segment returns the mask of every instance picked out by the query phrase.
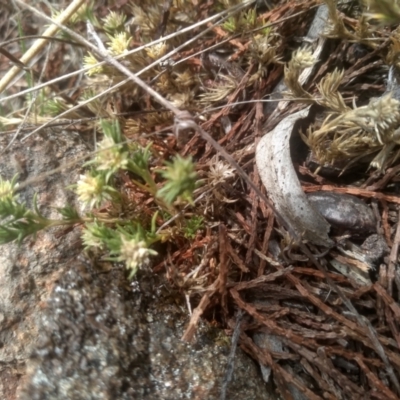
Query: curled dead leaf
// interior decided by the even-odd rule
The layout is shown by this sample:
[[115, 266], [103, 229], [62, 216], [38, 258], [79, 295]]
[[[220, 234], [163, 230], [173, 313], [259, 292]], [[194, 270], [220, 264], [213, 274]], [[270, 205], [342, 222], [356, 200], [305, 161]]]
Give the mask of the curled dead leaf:
[[283, 119], [272, 131], [266, 134], [260, 141], [256, 149], [256, 163], [263, 183], [271, 200], [282, 217], [292, 228], [300, 238], [304, 239], [318, 245], [329, 247], [333, 246], [333, 241], [329, 238], [328, 233], [331, 227], [327, 222], [310, 203], [302, 189], [291, 160], [289, 141], [291, 136], [294, 125], [298, 120], [307, 117], [309, 112], [309, 107], [308, 107]]

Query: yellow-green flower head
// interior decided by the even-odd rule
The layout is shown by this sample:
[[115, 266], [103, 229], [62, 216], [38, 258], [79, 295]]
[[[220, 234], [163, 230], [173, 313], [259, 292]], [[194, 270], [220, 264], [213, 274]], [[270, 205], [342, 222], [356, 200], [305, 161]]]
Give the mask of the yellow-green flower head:
[[161, 42], [156, 44], [155, 44], [146, 48], [145, 50], [148, 56], [154, 60], [160, 58], [166, 54], [168, 47], [166, 43], [167, 42]]
[[128, 162], [128, 153], [122, 151], [121, 146], [115, 144], [112, 138], [105, 136], [102, 140], [98, 145], [99, 151], [96, 155], [97, 170], [116, 171], [119, 169], [126, 169]]
[[148, 248], [145, 241], [134, 239], [136, 238], [128, 238], [124, 235], [121, 234], [121, 242], [120, 255], [118, 259], [120, 261], [124, 261], [127, 268], [131, 269], [130, 277], [132, 277], [136, 272], [140, 265], [147, 261], [148, 257], [155, 254], [156, 256], [157, 252], [153, 250]]
[[108, 189], [110, 189], [105, 183], [104, 179], [101, 175], [96, 176], [86, 173], [85, 175], [81, 175], [76, 187], [76, 192], [80, 201], [87, 205], [90, 209], [94, 207], [99, 205], [105, 201], [110, 199], [111, 197]]
[[117, 30], [121, 30], [123, 27], [126, 20], [126, 15], [111, 11], [106, 17], [102, 19], [103, 23], [103, 28], [108, 32], [113, 32]]
[[97, 236], [94, 233], [91, 225], [88, 224], [83, 231], [81, 237], [85, 248], [98, 248], [100, 249], [104, 247], [104, 242]]
[[132, 38], [129, 36], [127, 32], [119, 32], [121, 33], [117, 33], [113, 36], [109, 36], [110, 40], [109, 44], [108, 42], [108, 47], [110, 51], [113, 55], [118, 55], [123, 54], [127, 52], [129, 47], [129, 44]]
[[85, 56], [83, 62], [83, 64], [85, 68], [92, 67], [91, 69], [86, 72], [86, 73], [88, 76], [92, 76], [97, 74], [101, 74], [103, 71], [103, 67], [101, 66], [94, 66], [98, 64], [98, 61], [90, 52], [89, 55]]
[[316, 60], [310, 48], [308, 47], [304, 47], [306, 48], [299, 49], [293, 54], [292, 59], [290, 62], [293, 68], [302, 69], [312, 66], [316, 61]]
[[14, 192], [15, 188], [19, 185], [14, 183], [14, 179], [13, 181], [3, 180], [0, 176], [0, 201], [11, 200], [15, 199]]

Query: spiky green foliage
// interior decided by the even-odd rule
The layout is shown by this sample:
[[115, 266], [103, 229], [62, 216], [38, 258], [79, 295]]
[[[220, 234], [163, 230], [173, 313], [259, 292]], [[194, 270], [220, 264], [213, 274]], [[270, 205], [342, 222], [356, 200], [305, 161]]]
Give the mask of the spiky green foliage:
[[63, 218], [60, 220], [54, 220], [44, 217], [38, 208], [36, 195], [33, 200], [33, 210], [27, 208], [25, 204], [19, 201], [18, 195], [16, 192], [18, 186], [17, 182], [17, 175], [11, 181], [3, 180], [0, 176], [0, 244], [8, 243], [15, 240], [19, 243], [28, 236], [36, 233], [43, 229], [55, 226], [67, 224], [73, 224], [81, 221], [77, 211], [73, 207], [69, 206], [58, 210]]
[[130, 269], [130, 277], [132, 278], [136, 273], [139, 267], [145, 263], [149, 257], [158, 254], [149, 247], [161, 238], [155, 232], [155, 219], [158, 214], [154, 214], [151, 226], [149, 230], [144, 229], [141, 224], [133, 222], [128, 222], [123, 226], [118, 225], [112, 228], [103, 223], [96, 221], [86, 224], [82, 237], [83, 242], [86, 248], [97, 248], [105, 251], [108, 256], [107, 258], [111, 260], [125, 262], [128, 269]]
[[397, 0], [364, 0], [364, 4], [366, 5], [368, 10], [366, 14], [370, 19], [375, 20], [382, 24], [398, 24], [400, 21], [400, 2]]
[[163, 187], [157, 192], [157, 196], [163, 199], [167, 204], [171, 204], [179, 197], [187, 201], [192, 202], [192, 198], [193, 192], [196, 186], [197, 174], [196, 174], [194, 165], [191, 158], [183, 158], [177, 155], [172, 162], [166, 162], [166, 169], [160, 172], [166, 181]]

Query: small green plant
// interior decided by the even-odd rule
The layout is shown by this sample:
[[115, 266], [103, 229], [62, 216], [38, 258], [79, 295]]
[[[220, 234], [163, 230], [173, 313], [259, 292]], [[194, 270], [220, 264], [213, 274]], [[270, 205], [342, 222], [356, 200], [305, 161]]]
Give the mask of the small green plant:
[[285, 67], [284, 72], [284, 79], [285, 83], [290, 90], [290, 92], [285, 94], [289, 97], [295, 97], [312, 98], [311, 94], [308, 93], [302, 86], [299, 80], [300, 75], [303, 70], [308, 67], [311, 67], [316, 61], [310, 47], [304, 47], [306, 48], [301, 48], [294, 52], [291, 59]]
[[225, 30], [231, 33], [237, 33], [243, 31], [243, 32], [249, 30], [262, 26], [264, 21], [257, 21], [257, 14], [255, 9], [250, 9], [250, 10], [242, 12], [236, 15], [230, 16], [222, 25]]
[[157, 196], [161, 198], [170, 206], [179, 197], [188, 202], [193, 203], [192, 195], [195, 188], [197, 175], [194, 169], [194, 165], [190, 157], [186, 159], [179, 156], [176, 156], [172, 162], [166, 162], [166, 170], [159, 171], [166, 180], [166, 182], [162, 188], [157, 191]]
[[126, 15], [111, 11], [106, 17], [102, 19], [103, 23], [103, 28], [107, 33], [111, 34], [111, 33], [123, 31], [125, 29], [124, 26], [126, 19]]
[[107, 260], [125, 262], [128, 269], [130, 269], [130, 277], [132, 278], [136, 273], [139, 266], [145, 262], [149, 257], [158, 253], [150, 248], [152, 244], [160, 240], [160, 236], [156, 234], [156, 226], [155, 221], [157, 217], [157, 212], [153, 217], [150, 230], [145, 230], [139, 223], [131, 222], [127, 222], [124, 226], [118, 225], [112, 228], [101, 222], [95, 221], [86, 225], [82, 237], [83, 242], [86, 248], [96, 248], [108, 252]]
[[184, 237], [188, 239], [193, 239], [195, 238], [198, 231], [203, 227], [204, 223], [204, 219], [202, 216], [194, 215], [188, 220], [187, 220], [183, 229], [184, 233]]
[[15, 240], [19, 243], [28, 236], [34, 234], [43, 229], [61, 225], [75, 224], [82, 221], [74, 207], [68, 206], [58, 209], [63, 219], [55, 220], [49, 219], [42, 215], [38, 208], [36, 196], [33, 200], [33, 210], [28, 209], [25, 204], [19, 201], [16, 191], [18, 186], [16, 182], [17, 175], [11, 181], [3, 180], [0, 176], [0, 244], [8, 243]]
[[[107, 258], [114, 261], [124, 261], [130, 270], [131, 277], [135, 274], [139, 266], [150, 256], [158, 254], [149, 247], [156, 242], [165, 239], [164, 233], [156, 234], [156, 222], [160, 211], [165, 215], [172, 215], [176, 213], [174, 204], [177, 200], [192, 203], [192, 196], [196, 185], [197, 175], [191, 158], [176, 157], [170, 162], [165, 163], [165, 169], [151, 171], [150, 162], [153, 156], [150, 142], [145, 148], [135, 143], [128, 144], [124, 141], [118, 121], [102, 121], [100, 125], [104, 135], [92, 160], [87, 163], [88, 171], [82, 175], [76, 185], [72, 186], [81, 202], [85, 204], [89, 214], [81, 218], [75, 209], [69, 205], [58, 210], [62, 217], [58, 220], [47, 219], [38, 209], [36, 197], [34, 198], [32, 211], [18, 200], [17, 188], [18, 190], [17, 175], [12, 181], [0, 180], [0, 244], [16, 240], [21, 243], [23, 239], [43, 229], [60, 225], [81, 223], [85, 224], [82, 237], [85, 248], [93, 248], [105, 252]], [[129, 199], [122, 196], [116, 181], [117, 174], [124, 171], [132, 173], [130, 182], [153, 199], [157, 206], [154, 210], [151, 220], [142, 215], [139, 206], [132, 215], [128, 215], [124, 218], [114, 218], [115, 210], [129, 208]], [[192, 237], [202, 223], [202, 219], [193, 218], [186, 228], [185, 236]], [[109, 210], [99, 216], [94, 209], [101, 206]], [[158, 182], [161, 176], [163, 182]]]

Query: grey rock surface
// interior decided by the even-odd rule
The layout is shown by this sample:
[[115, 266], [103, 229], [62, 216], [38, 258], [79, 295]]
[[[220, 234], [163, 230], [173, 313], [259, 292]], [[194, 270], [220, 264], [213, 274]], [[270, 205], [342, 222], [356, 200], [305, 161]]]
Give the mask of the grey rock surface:
[[[166, 399], [219, 399], [222, 381], [224, 376], [229, 347], [216, 344], [214, 330], [203, 322], [196, 336], [196, 342], [191, 344], [183, 342], [180, 338], [188, 321], [187, 313], [171, 300], [164, 282], [150, 273], [141, 274], [136, 282], [127, 281], [124, 267], [113, 267], [109, 272], [103, 272], [85, 263], [75, 262], [70, 265], [53, 290], [42, 323], [39, 343], [33, 359], [28, 369], [27, 383], [22, 392], [21, 400], [58, 399]], [[236, 361], [234, 379], [228, 389], [227, 399], [270, 399], [256, 366], [246, 355], [239, 351]]]
[[[62, 228], [40, 232], [35, 239], [28, 238], [19, 246], [13, 242], [0, 247], [0, 386], [1, 398], [7, 400], [16, 398], [17, 389], [25, 373], [25, 365], [35, 345], [38, 334], [38, 326], [43, 307], [51, 290], [54, 281], [68, 260], [79, 255], [79, 229], [65, 232]], [[85, 155], [88, 151], [86, 146], [78, 134], [70, 132], [49, 130], [40, 136], [32, 137], [21, 143], [19, 139], [0, 157], [0, 174], [3, 179], [11, 179], [16, 173], [20, 175], [18, 182], [31, 182], [19, 192], [19, 199], [31, 206], [34, 194], [38, 192], [38, 207], [50, 218], [60, 218], [55, 208], [64, 206], [68, 202], [72, 205], [76, 204], [72, 191], [65, 188], [71, 184], [76, 183], [82, 162], [75, 166], [69, 165], [67, 172], [63, 171], [44, 177], [50, 171]], [[0, 138], [0, 150], [5, 149], [11, 137], [3, 134]]]
[[148, 335], [146, 320], [141, 308], [142, 300], [141, 296], [128, 288], [129, 284], [121, 268], [115, 268], [105, 274], [90, 268], [83, 263], [74, 262], [67, 268], [52, 292], [42, 319], [41, 330], [37, 347], [28, 369], [27, 383], [22, 392], [21, 399], [117, 399], [146, 398], [151, 392], [149, 377], [149, 355], [146, 343]]

